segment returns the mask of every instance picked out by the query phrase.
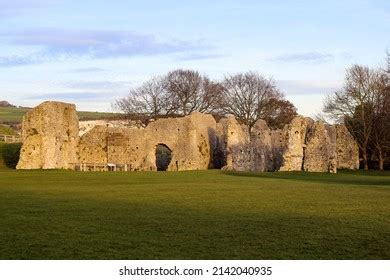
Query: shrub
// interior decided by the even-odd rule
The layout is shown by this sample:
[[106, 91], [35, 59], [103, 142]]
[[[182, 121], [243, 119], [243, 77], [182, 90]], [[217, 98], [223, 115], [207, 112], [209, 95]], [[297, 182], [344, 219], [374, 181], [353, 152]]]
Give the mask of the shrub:
[[7, 144], [1, 144], [0, 147], [0, 153], [2, 158], [4, 162], [7, 167], [15, 169], [17, 164], [19, 160], [21, 145], [20, 143], [11, 143]]

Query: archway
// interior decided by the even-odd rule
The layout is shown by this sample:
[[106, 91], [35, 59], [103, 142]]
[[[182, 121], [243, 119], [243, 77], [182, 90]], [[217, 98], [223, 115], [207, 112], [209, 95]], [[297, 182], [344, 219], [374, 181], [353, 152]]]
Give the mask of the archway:
[[156, 159], [156, 163], [157, 171], [166, 171], [171, 161], [172, 157], [172, 152], [170, 148], [164, 144], [158, 144], [156, 147], [156, 153], [155, 151]]

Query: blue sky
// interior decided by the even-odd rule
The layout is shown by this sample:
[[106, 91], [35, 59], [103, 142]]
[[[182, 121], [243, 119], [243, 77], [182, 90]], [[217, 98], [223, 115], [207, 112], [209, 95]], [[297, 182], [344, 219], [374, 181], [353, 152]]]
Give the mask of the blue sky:
[[90, 0], [84, 1], [50, 0], [0, 0], [0, 100], [7, 100], [17, 105], [34, 106], [45, 100], [59, 100], [75, 103], [80, 110], [111, 111], [111, 105], [115, 99], [126, 95], [130, 87], [136, 86], [151, 77], [178, 68], [195, 69], [215, 79], [222, 79], [225, 74], [252, 70], [274, 79], [289, 100], [295, 104], [301, 114], [310, 116], [320, 111], [324, 96], [342, 85], [345, 68], [355, 63], [378, 67], [384, 62], [386, 48], [390, 48], [390, 1], [251, 1], [247, 0], [235, 1], [187, 1], [183, 0], [149, 1]]

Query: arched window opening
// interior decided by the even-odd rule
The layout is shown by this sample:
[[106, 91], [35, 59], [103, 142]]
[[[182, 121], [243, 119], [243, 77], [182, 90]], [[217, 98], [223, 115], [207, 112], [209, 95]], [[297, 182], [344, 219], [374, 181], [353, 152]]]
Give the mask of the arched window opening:
[[172, 158], [172, 152], [170, 148], [164, 144], [158, 144], [156, 147], [156, 163], [157, 171], [165, 171], [167, 170]]

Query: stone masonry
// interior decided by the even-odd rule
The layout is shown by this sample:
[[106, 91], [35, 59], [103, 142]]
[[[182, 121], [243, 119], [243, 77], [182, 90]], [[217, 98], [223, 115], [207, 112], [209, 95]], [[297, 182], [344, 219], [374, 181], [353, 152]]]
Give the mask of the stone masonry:
[[168, 171], [194, 170], [203, 170], [211, 168], [222, 168], [227, 170], [263, 172], [268, 171], [282, 171], [337, 172], [337, 168], [357, 169], [359, 161], [358, 146], [344, 125], [330, 125], [300, 116], [293, 119], [291, 123], [278, 130], [270, 130], [265, 121], [259, 119], [251, 129], [241, 124], [232, 116], [222, 119], [217, 123], [211, 115], [196, 112], [186, 117], [160, 119], [151, 123], [145, 128], [131, 128], [119, 125], [113, 126], [105, 122], [90, 126], [79, 135], [79, 123], [74, 105], [60, 102], [44, 102], [27, 113], [23, 120], [23, 144], [18, 169], [71, 169], [75, 164], [126, 165], [127, 170], [138, 170], [153, 171], [157, 170], [156, 153], [158, 146], [163, 146], [170, 153]]
[[78, 159], [77, 152], [78, 148], [79, 134], [78, 119], [74, 105], [60, 102], [45, 102], [26, 113], [23, 119], [22, 130], [23, 144], [17, 169], [65, 169], [70, 168], [69, 163], [75, 163]]

